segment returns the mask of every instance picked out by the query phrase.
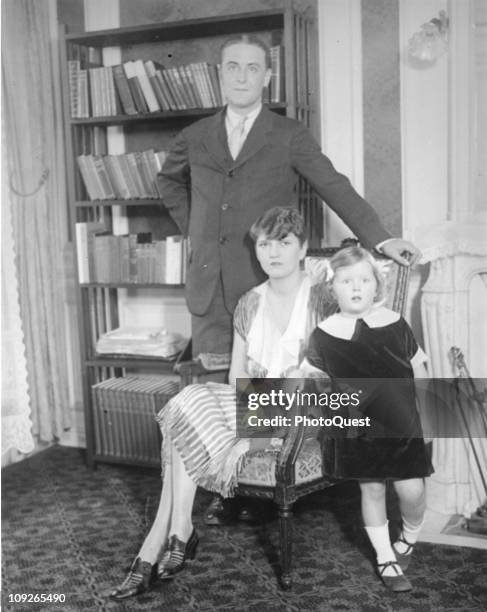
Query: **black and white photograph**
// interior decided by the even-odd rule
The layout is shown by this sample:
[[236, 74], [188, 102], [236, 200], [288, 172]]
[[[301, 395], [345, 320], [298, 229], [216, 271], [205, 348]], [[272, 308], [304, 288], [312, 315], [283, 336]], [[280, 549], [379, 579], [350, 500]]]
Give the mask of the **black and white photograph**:
[[487, 604], [487, 0], [2, 0], [1, 343], [2, 347], [1, 606], [7, 612], [150, 611], [195, 612], [484, 612]]

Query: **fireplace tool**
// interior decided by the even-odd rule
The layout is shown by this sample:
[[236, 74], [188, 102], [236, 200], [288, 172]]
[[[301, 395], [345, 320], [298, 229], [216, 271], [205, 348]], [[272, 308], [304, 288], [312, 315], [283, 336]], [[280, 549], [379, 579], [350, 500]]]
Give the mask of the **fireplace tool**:
[[[484, 502], [467, 520], [467, 528], [470, 532], [487, 535], [487, 484], [486, 480], [485, 469], [482, 465], [470, 431], [468, 416], [466, 409], [477, 408], [483, 428], [482, 436], [487, 437], [487, 419], [486, 415], [487, 395], [487, 389], [479, 391], [467, 368], [462, 351], [457, 347], [450, 348], [450, 354], [454, 367], [458, 371], [458, 376], [455, 380], [456, 397], [460, 415], [467, 434], [472, 451], [480, 476], [486, 497]], [[460, 385], [460, 381], [466, 384]]]

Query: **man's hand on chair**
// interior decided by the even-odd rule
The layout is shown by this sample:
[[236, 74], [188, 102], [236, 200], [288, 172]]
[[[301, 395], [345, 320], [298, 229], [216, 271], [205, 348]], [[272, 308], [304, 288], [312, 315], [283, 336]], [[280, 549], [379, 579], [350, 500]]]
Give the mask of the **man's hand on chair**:
[[[400, 238], [394, 238], [386, 241], [380, 248], [381, 252], [388, 257], [396, 261], [402, 265], [413, 266], [418, 262], [421, 257], [422, 253], [415, 245], [408, 241]], [[403, 256], [404, 252], [409, 253], [411, 257], [409, 261]]]

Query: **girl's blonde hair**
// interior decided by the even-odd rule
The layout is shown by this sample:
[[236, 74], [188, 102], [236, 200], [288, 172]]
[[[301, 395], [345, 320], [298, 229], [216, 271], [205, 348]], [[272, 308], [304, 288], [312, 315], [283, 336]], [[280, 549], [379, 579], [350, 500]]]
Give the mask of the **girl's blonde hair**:
[[332, 285], [334, 277], [338, 269], [356, 264], [362, 262], [366, 262], [370, 264], [377, 284], [376, 294], [374, 298], [374, 302], [378, 302], [382, 300], [384, 296], [385, 284], [385, 280], [377, 262], [371, 253], [362, 247], [352, 246], [340, 250], [331, 257], [329, 264], [332, 273], [325, 283], [325, 291], [327, 296], [331, 301], [336, 303], [336, 298], [332, 289]]

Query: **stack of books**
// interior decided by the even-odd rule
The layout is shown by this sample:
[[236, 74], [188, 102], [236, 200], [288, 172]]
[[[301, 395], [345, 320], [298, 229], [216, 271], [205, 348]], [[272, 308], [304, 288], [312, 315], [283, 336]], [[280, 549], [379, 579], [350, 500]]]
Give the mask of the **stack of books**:
[[104, 355], [108, 354], [115, 355], [153, 357], [161, 358], [167, 361], [174, 361], [185, 347], [188, 341], [181, 334], [170, 332], [164, 328], [120, 327], [105, 333], [99, 338], [96, 344], [96, 351], [98, 355]]
[[121, 199], [125, 200], [136, 199], [158, 199], [162, 197], [158, 184], [157, 175], [160, 171], [167, 155], [164, 151], [155, 152], [152, 148], [146, 151], [126, 153], [117, 155], [77, 155], [77, 162], [88, 196], [90, 200], [98, 200]]
[[153, 240], [150, 233], [131, 234], [116, 236], [107, 232], [101, 223], [93, 222], [78, 222], [76, 226], [76, 235], [79, 283], [150, 284], [184, 284], [186, 277], [186, 267], [188, 255], [188, 240], [180, 235], [167, 236], [164, 240]]
[[157, 412], [178, 392], [179, 386], [178, 381], [173, 377], [150, 375], [133, 375], [119, 378], [110, 378], [94, 385], [92, 391], [94, 414], [95, 446], [96, 454], [141, 462], [158, 466], [160, 462], [161, 439], [159, 427], [155, 419]]
[[71, 117], [78, 118], [113, 116], [124, 114], [129, 115], [200, 108], [215, 108], [223, 105], [223, 101], [218, 66], [203, 62], [198, 62], [167, 68], [152, 60], [132, 60], [113, 66], [100, 66], [83, 69], [80, 60], [72, 59], [68, 63]]

